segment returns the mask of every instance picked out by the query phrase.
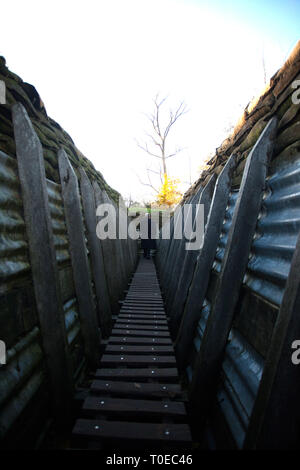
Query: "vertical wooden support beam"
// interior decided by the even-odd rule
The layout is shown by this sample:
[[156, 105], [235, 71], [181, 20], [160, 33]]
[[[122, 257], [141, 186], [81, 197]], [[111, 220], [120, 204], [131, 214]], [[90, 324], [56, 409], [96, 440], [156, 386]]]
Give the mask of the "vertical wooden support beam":
[[[185, 245], [181, 246], [183, 259], [179, 257], [174, 275], [175, 279], [178, 279], [177, 287], [175, 284], [173, 303], [170, 312], [170, 328], [173, 335], [177, 333], [184, 305], [187, 297], [190, 284], [192, 280], [196, 261], [200, 250], [185, 250]], [[202, 191], [200, 198], [197, 204], [201, 204], [204, 205], [204, 227], [205, 227], [211, 204], [214, 191], [216, 176], [214, 173]], [[193, 227], [194, 232], [196, 229], [196, 220], [194, 220]]]
[[[117, 205], [118, 209], [118, 227], [119, 225], [118, 233], [118, 237], [120, 237], [124, 266], [125, 280], [125, 286], [127, 285], [130, 277], [130, 255], [128, 247], [128, 228], [127, 221], [128, 223], [127, 215], [127, 211], [121, 198], [119, 196], [119, 200]], [[126, 222], [126, 229], [125, 226], [125, 220]], [[124, 223], [124, 228], [123, 226]]]
[[251, 245], [254, 234], [261, 203], [269, 158], [273, 149], [273, 142], [276, 126], [276, 118], [273, 118], [267, 125], [247, 159], [239, 194], [233, 217], [217, 287], [217, 292], [214, 300], [201, 345], [194, 367], [192, 383], [190, 389], [190, 399], [196, 415], [203, 422], [207, 414], [212, 397], [216, 391], [217, 381], [228, 336], [232, 323], [235, 307], [238, 299], [239, 291], [247, 265]]
[[[174, 234], [174, 213], [173, 215], [170, 219], [170, 235], [169, 239], [163, 239], [160, 241], [159, 250], [158, 264], [159, 268], [159, 273], [161, 284], [162, 289], [164, 292], [164, 282], [163, 282], [166, 269], [167, 261], [171, 247]], [[161, 237], [162, 235], [162, 230], [161, 232]]]
[[[173, 275], [169, 275], [168, 284], [168, 289], [166, 292], [166, 305], [168, 311], [172, 312], [171, 308], [174, 299], [174, 295], [177, 290], [177, 284], [180, 277], [180, 273], [183, 265], [186, 253], [186, 245], [187, 241], [184, 236], [179, 240], [175, 240], [175, 243], [173, 245], [173, 259], [172, 264], [169, 271]], [[195, 205], [200, 204], [203, 193], [207, 195], [203, 199], [203, 203], [206, 198], [209, 192], [211, 187], [208, 182], [208, 185], [200, 188], [196, 194], [194, 194], [189, 203], [190, 205], [187, 212], [187, 217], [192, 219], [192, 227], [193, 229], [197, 210]], [[183, 228], [184, 226], [184, 217], [185, 209], [182, 205], [182, 214]], [[210, 182], [214, 184], [215, 178], [215, 174], [210, 178]], [[204, 212], [205, 218], [207, 218], [207, 213]]]
[[[281, 305], [274, 328], [270, 347], [266, 359], [262, 377], [245, 440], [244, 449], [271, 449], [276, 450], [281, 449], [299, 449], [300, 413], [299, 399], [300, 395], [300, 371], [299, 356], [293, 343], [296, 342], [296, 347], [299, 351], [300, 329], [300, 321], [299, 317], [300, 309], [300, 235], [299, 235], [292, 261]], [[294, 352], [296, 357], [296, 363], [291, 360]]]
[[[173, 255], [175, 243], [179, 241], [175, 237], [176, 232], [183, 227], [182, 226], [181, 222], [182, 220], [180, 216], [179, 211], [182, 215], [183, 210], [181, 206], [177, 206], [174, 212], [172, 219], [172, 230], [169, 242], [168, 250], [166, 256], [165, 261], [161, 275], [161, 280], [164, 294], [166, 299], [168, 287], [169, 275], [169, 268], [173, 261]], [[180, 224], [181, 224], [181, 228], [180, 229]]]
[[[166, 261], [165, 275], [163, 280], [164, 284], [165, 301], [168, 307], [171, 298], [173, 299], [173, 280], [174, 267], [178, 259], [178, 255], [181, 251], [181, 245], [185, 246], [185, 240], [181, 238], [175, 238], [176, 234], [183, 235], [184, 210], [184, 206], [177, 206], [176, 211], [181, 212], [181, 217], [179, 216], [177, 220], [174, 220], [174, 226], [173, 237], [170, 241], [170, 247], [167, 260]], [[190, 216], [193, 212], [194, 205], [197, 203], [201, 193], [202, 187], [198, 192], [191, 197], [188, 201], [190, 205], [188, 212]]]
[[34, 130], [31, 122], [24, 107], [19, 103], [12, 106], [12, 111], [18, 168], [23, 200], [24, 214], [29, 247], [32, 275], [43, 348], [50, 381], [50, 394], [52, 402], [54, 415], [58, 423], [67, 421], [70, 411], [70, 401], [73, 390], [73, 384], [66, 334], [64, 312], [61, 297], [49, 205], [48, 200], [43, 152], [41, 144]]
[[[113, 314], [117, 314], [119, 311], [119, 306], [118, 302], [121, 289], [122, 289], [121, 284], [120, 274], [118, 268], [118, 263], [116, 245], [116, 240], [112, 240], [108, 238], [101, 240], [103, 250], [103, 256], [107, 281], [108, 286], [112, 312]], [[94, 181], [93, 184], [94, 194], [96, 206], [97, 208], [100, 204], [109, 203], [109, 201], [104, 192], [100, 188], [97, 182]]]
[[220, 235], [228, 201], [231, 185], [232, 174], [236, 163], [236, 157], [232, 155], [224, 167], [218, 178], [214, 189], [214, 193], [208, 217], [202, 248], [198, 258], [194, 274], [186, 302], [175, 345], [178, 366], [180, 370], [184, 370], [187, 365], [187, 360], [192, 346], [191, 341], [191, 336], [193, 337], [199, 318], [209, 281], [209, 276], [213, 263]]
[[76, 175], [64, 150], [61, 149], [58, 153], [58, 160], [67, 229], [70, 245], [70, 251], [76, 295], [78, 301], [81, 327], [83, 336], [86, 357], [91, 368], [95, 368], [99, 365], [100, 357], [100, 332], [98, 325], [95, 308], [93, 300], [93, 295], [84, 234], [84, 228], [81, 210], [78, 183]]
[[107, 194], [106, 194], [111, 204], [113, 204], [115, 208], [117, 217], [117, 239], [115, 240], [117, 252], [118, 262], [120, 273], [121, 271], [122, 279], [121, 290], [119, 294], [120, 297], [123, 296], [123, 291], [126, 287], [128, 282], [128, 279], [126, 275], [126, 258], [124, 250], [125, 250], [124, 241], [124, 240], [119, 238], [119, 225], [120, 221], [119, 212], [119, 204], [117, 204], [109, 198]]
[[84, 170], [80, 168], [80, 185], [82, 198], [82, 202], [87, 230], [87, 235], [91, 261], [91, 266], [94, 282], [97, 300], [99, 321], [103, 335], [106, 337], [110, 334], [111, 326], [111, 311], [108, 294], [108, 290], [104, 265], [101, 243], [96, 234], [96, 208], [93, 187]]

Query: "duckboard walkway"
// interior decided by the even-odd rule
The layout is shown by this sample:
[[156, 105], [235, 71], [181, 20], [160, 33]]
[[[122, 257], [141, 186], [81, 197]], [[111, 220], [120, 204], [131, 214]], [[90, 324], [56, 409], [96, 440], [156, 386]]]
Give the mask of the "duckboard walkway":
[[115, 322], [102, 357], [100, 367], [97, 371], [81, 410], [82, 417], [76, 421], [73, 431], [73, 439], [80, 448], [141, 448], [152, 445], [160, 449], [177, 448], [179, 445], [189, 449], [191, 445], [191, 436], [185, 407], [184, 398], [179, 382], [175, 356], [162, 297], [153, 260], [141, 258]]

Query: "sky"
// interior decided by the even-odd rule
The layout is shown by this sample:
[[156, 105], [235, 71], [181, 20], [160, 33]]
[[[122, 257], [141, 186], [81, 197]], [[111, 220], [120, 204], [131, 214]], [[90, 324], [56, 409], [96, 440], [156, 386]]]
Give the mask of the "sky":
[[[155, 199], [155, 192], [140, 182], [147, 182], [146, 168], [157, 171], [159, 160], [149, 156], [137, 146], [136, 139], [141, 143], [147, 141], [146, 133], [151, 131], [145, 114], [152, 113], [154, 96], [167, 97], [166, 112], [184, 101], [188, 111], [175, 125], [170, 134], [169, 151], [179, 146], [185, 149], [175, 157], [168, 160], [168, 173], [179, 181], [182, 192], [199, 177], [199, 168], [228, 135], [228, 128], [235, 124], [248, 102], [264, 89], [264, 58], [267, 80], [281, 67], [299, 38], [300, 0], [235, 0], [84, 0], [43, 0], [11, 0], [1, 4], [0, 52], [6, 59], [8, 67], [25, 81], [35, 86], [45, 104], [48, 115], [57, 121], [72, 137], [76, 145], [103, 175], [107, 182], [125, 197], [141, 202]], [[151, 182], [157, 188], [159, 184], [156, 174], [151, 172]]]

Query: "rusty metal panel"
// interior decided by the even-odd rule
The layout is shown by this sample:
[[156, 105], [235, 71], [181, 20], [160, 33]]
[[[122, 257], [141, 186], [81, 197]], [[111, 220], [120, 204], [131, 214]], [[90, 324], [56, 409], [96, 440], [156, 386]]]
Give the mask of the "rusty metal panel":
[[238, 198], [239, 190], [231, 190], [229, 197], [224, 220], [216, 253], [213, 268], [215, 271], [220, 272], [221, 270], [221, 266], [225, 251], [226, 243], [227, 245], [228, 236], [229, 232], [236, 203]]
[[25, 224], [23, 216], [23, 208], [21, 192], [18, 177], [17, 164], [16, 160], [0, 151], [0, 183], [1, 187], [0, 196], [0, 269], [1, 291], [7, 290], [7, 285], [13, 280], [30, 276], [30, 266]]
[[282, 162], [276, 166], [267, 180], [267, 189], [265, 193], [262, 208], [258, 222], [247, 271], [243, 282], [255, 292], [276, 305], [280, 305], [290, 266], [291, 260], [296, 244], [296, 240], [300, 230], [300, 153], [291, 163]]

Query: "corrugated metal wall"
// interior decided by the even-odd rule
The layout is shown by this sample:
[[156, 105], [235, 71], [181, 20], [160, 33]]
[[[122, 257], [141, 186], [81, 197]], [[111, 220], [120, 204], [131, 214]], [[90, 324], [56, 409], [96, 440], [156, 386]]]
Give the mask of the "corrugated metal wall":
[[[33, 442], [37, 437], [37, 431], [42, 422], [47, 419], [49, 404], [45, 367], [37, 318], [26, 235], [26, 229], [23, 214], [23, 206], [16, 160], [0, 151], [0, 247], [1, 251], [0, 266], [1, 292], [0, 324], [1, 338], [5, 340], [7, 349], [7, 365], [1, 371], [0, 402], [0, 439], [6, 438], [13, 433], [15, 442], [27, 442], [32, 437]], [[28, 409], [34, 404], [39, 409], [44, 410], [40, 413], [27, 416], [26, 425], [18, 426]], [[31, 430], [31, 435], [25, 436], [28, 426]]]
[[[228, 338], [217, 386], [217, 391], [206, 427], [206, 446], [213, 448], [242, 448], [245, 439], [265, 365], [265, 359], [271, 344], [272, 334], [282, 300], [300, 228], [300, 155], [298, 147], [289, 141], [280, 147], [281, 153], [278, 152], [278, 142], [285, 131], [280, 127], [274, 145], [275, 150], [268, 171], [259, 214], [247, 265], [235, 310], [233, 323]], [[196, 363], [217, 291], [230, 230], [239, 194], [235, 176], [232, 184], [221, 232], [211, 271], [207, 273], [209, 280], [203, 305], [199, 307], [199, 315], [196, 327], [191, 336], [191, 347], [185, 371], [187, 384], [191, 384], [195, 371]], [[167, 296], [172, 296], [176, 291], [176, 279], [172, 291], [167, 287]], [[163, 243], [163, 258], [172, 245]], [[157, 264], [160, 270], [164, 274], [163, 262], [160, 258]], [[176, 263], [177, 252], [173, 256], [173, 262]], [[162, 277], [162, 287], [164, 291], [164, 278]], [[180, 333], [176, 340], [180, 341]]]
[[[238, 447], [242, 447], [264, 366], [264, 358], [269, 346], [278, 308], [281, 303], [286, 282], [300, 229], [300, 153], [288, 162], [284, 159], [275, 160], [271, 166], [266, 183], [266, 188], [253, 242], [251, 248], [248, 264], [241, 291], [239, 305], [234, 325], [229, 337], [222, 369], [222, 380], [220, 384], [218, 395], [218, 401], [234, 440]], [[266, 321], [263, 317], [268, 315], [272, 311], [272, 317]], [[255, 328], [252, 327], [253, 320], [252, 314], [255, 320]]]
[[[78, 377], [84, 365], [84, 352], [83, 341], [81, 333], [78, 307], [72, 273], [70, 253], [67, 230], [65, 219], [60, 185], [47, 179], [47, 187], [54, 239], [56, 258], [59, 270], [60, 287], [61, 289], [67, 336], [75, 381]], [[86, 243], [87, 247], [87, 241], [85, 237]]]
[[[0, 446], [9, 447], [31, 447], [35, 446], [52, 418], [49, 391], [49, 379], [43, 350], [35, 299], [30, 263], [27, 235], [23, 212], [23, 202], [18, 173], [17, 159], [0, 152], [0, 248], [1, 252], [0, 265], [0, 320], [1, 340], [5, 341], [7, 352], [7, 365], [1, 366], [0, 389]], [[65, 320], [66, 333], [73, 377], [75, 385], [83, 378], [87, 363], [80, 320], [80, 315], [74, 282], [69, 243], [62, 196], [61, 185], [46, 178], [46, 183], [59, 279], [60, 292]], [[88, 269], [90, 274], [93, 300], [96, 311], [96, 293], [91, 267], [91, 254], [89, 250], [84, 215], [81, 202], [81, 207], [85, 236], [85, 249], [88, 256]], [[128, 263], [122, 268], [127, 277], [134, 267], [136, 259], [134, 248], [131, 248], [132, 256], [127, 256], [115, 262]], [[118, 250], [126, 250], [124, 243], [120, 243]], [[121, 295], [125, 285], [121, 285], [117, 295]]]

